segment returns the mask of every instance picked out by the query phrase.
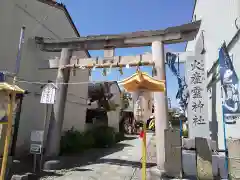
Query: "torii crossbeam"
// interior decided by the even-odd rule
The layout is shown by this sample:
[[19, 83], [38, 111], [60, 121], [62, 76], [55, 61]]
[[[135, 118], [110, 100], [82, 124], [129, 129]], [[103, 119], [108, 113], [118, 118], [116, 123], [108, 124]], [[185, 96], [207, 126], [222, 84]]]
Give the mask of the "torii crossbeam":
[[104, 35], [96, 35], [83, 37], [69, 38], [58, 40], [40, 37], [35, 37], [36, 43], [40, 45], [41, 50], [45, 51], [49, 51], [60, 52], [64, 48], [69, 48], [75, 50], [96, 50], [105, 49], [109, 47], [114, 48], [125, 48], [132, 47], [151, 46], [153, 41], [159, 40], [166, 44], [178, 43], [194, 39], [200, 27], [201, 21], [196, 21], [191, 23], [179, 26], [171, 27], [162, 30], [146, 31], [141, 31], [128, 33]]

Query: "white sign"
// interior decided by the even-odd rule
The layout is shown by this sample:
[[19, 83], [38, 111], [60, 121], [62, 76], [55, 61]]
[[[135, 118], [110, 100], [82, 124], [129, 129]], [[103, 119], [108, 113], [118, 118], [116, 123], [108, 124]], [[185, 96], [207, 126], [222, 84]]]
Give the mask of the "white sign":
[[30, 138], [32, 142], [39, 142], [39, 143], [43, 142], [44, 136], [44, 131], [32, 131], [31, 134], [31, 138]]
[[40, 144], [31, 144], [30, 147], [30, 153], [33, 154], [41, 154], [42, 152], [42, 145]]
[[207, 84], [206, 78], [205, 63], [204, 56], [200, 55], [198, 56], [189, 56], [186, 62], [187, 75], [187, 79], [189, 92], [188, 115], [189, 131], [189, 138], [201, 137], [208, 138], [210, 137], [210, 133], [208, 115], [208, 110], [207, 106], [208, 96], [206, 82]]
[[41, 98], [40, 103], [47, 104], [54, 104], [55, 100], [55, 96], [56, 88], [52, 83], [51, 83], [47, 84], [47, 85], [43, 87]]

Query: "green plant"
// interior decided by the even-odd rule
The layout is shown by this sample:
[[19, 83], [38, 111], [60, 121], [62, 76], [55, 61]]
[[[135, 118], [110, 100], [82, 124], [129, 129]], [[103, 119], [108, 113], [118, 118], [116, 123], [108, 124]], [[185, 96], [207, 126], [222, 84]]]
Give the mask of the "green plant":
[[82, 133], [78, 131], [73, 128], [67, 131], [65, 131], [61, 139], [61, 154], [72, 153], [78, 153], [91, 148], [102, 148], [109, 147], [122, 140], [123, 140], [124, 136], [123, 133], [115, 133], [114, 129], [110, 127], [104, 126], [100, 126], [92, 129], [88, 131]]
[[83, 141], [84, 148], [87, 149], [94, 147], [95, 141], [95, 139], [93, 135], [90, 131], [87, 131], [83, 133], [84, 140]]
[[123, 140], [124, 140], [124, 133], [122, 132], [119, 132], [115, 133], [115, 142], [117, 143]]
[[79, 152], [83, 150], [83, 147], [81, 143], [83, 142], [83, 135], [78, 131], [73, 128], [72, 128], [69, 130], [65, 131], [61, 139], [61, 153], [74, 153]]
[[102, 148], [112, 146], [114, 143], [115, 145], [115, 133], [113, 128], [105, 126], [98, 126], [100, 127], [93, 128], [91, 131], [94, 138], [95, 142], [94, 146], [97, 148]]

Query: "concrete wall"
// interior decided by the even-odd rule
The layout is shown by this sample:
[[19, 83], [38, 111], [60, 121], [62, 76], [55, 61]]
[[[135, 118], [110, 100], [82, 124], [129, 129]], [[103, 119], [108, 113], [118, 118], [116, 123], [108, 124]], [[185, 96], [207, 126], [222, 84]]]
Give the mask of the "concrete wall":
[[[183, 150], [182, 154], [182, 158], [183, 172], [188, 176], [195, 176], [197, 175], [196, 162], [196, 156], [195, 152], [184, 150]], [[225, 157], [222, 155], [214, 155], [216, 154], [212, 155], [212, 161], [213, 175], [216, 176], [218, 175], [218, 169], [219, 167], [221, 178], [223, 179], [227, 179], [227, 174], [225, 166], [224, 168]]]
[[[209, 71], [213, 64], [218, 58], [219, 49], [225, 40], [227, 44], [230, 42], [237, 31], [235, 25], [235, 21], [239, 14], [240, 7], [239, 4], [239, 0], [232, 0], [228, 1], [224, 0], [197, 0], [196, 5], [194, 12], [194, 16], [196, 16], [196, 20], [202, 20], [201, 27], [196, 39], [192, 41], [187, 44], [186, 51], [194, 51], [197, 39], [199, 38], [201, 32], [203, 31], [204, 37], [204, 42], [206, 51], [205, 55], [206, 59], [206, 67]], [[212, 136], [218, 141], [219, 148], [222, 149], [224, 148], [223, 133], [222, 115], [221, 96], [221, 88], [220, 81], [216, 82], [218, 83], [212, 85], [210, 89], [211, 91], [209, 94], [209, 120], [213, 122], [209, 123], [213, 126], [210, 128], [214, 131]], [[239, 76], [240, 68], [240, 62], [236, 59], [240, 58], [240, 47], [239, 42], [230, 51], [230, 55], [233, 55], [233, 61], [236, 71]], [[239, 121], [238, 124], [227, 128], [227, 136], [233, 136], [235, 137], [240, 135], [236, 130], [240, 128]], [[211, 77], [208, 78], [209, 82]]]
[[[41, 36], [58, 39], [69, 37], [76, 37], [76, 34], [71, 26], [64, 13], [63, 10], [53, 7], [35, 0], [2, 0], [0, 3], [0, 40], [1, 38], [0, 47], [0, 70], [5, 70], [13, 72], [14, 70], [19, 38], [21, 26], [26, 25], [25, 37], [25, 41], [23, 48], [20, 71], [19, 74], [19, 79], [27, 81], [38, 81], [55, 80], [57, 70], [40, 70], [38, 69], [43, 62], [54, 56], [60, 56], [60, 53], [53, 53], [41, 52], [34, 42], [33, 38], [36, 36]], [[18, 149], [17, 152], [20, 152], [24, 150], [28, 150], [29, 146], [30, 130], [43, 129], [44, 109], [44, 105], [39, 103], [40, 101], [41, 85], [36, 85], [28, 83], [18, 83], [20, 87], [31, 92], [31, 94], [26, 96], [24, 99], [17, 145]], [[64, 129], [74, 126], [77, 128], [81, 129], [85, 120], [85, 115], [86, 107], [75, 103], [69, 102], [73, 95], [75, 100], [82, 103], [82, 99], [77, 97], [87, 98], [87, 84], [81, 85], [69, 85], [69, 91], [64, 124]], [[88, 71], [78, 71], [76, 76], [71, 78], [71, 82], [80, 81], [88, 81]], [[86, 52], [79, 52], [80, 56], [86, 56]]]

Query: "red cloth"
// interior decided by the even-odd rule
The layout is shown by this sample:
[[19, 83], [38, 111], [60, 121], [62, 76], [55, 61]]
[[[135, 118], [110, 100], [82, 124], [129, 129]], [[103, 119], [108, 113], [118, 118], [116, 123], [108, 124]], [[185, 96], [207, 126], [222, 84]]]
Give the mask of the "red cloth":
[[144, 131], [141, 131], [139, 136], [141, 137], [139, 138], [143, 138], [144, 136]]

